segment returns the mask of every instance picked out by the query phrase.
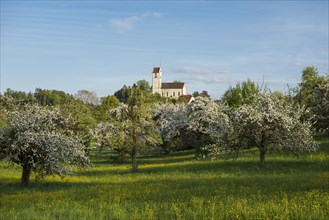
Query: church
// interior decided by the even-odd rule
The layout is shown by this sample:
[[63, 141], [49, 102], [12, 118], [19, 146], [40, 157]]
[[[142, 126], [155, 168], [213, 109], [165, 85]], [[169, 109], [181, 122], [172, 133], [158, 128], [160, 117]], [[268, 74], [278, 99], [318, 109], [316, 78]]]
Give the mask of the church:
[[161, 95], [162, 97], [166, 97], [170, 98], [177, 99], [181, 96], [187, 95], [186, 94], [186, 87], [184, 82], [180, 82], [164, 83], [162, 81], [162, 71], [161, 67], [153, 67], [152, 74], [152, 92], [153, 94], [157, 93]]

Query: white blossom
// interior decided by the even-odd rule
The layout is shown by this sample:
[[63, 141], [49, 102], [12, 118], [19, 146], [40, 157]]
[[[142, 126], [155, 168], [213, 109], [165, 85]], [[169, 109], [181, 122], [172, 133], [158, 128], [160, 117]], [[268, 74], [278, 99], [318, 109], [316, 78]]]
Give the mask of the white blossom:
[[159, 105], [157, 106], [156, 115], [158, 116], [157, 123], [158, 127], [157, 125], [159, 135], [163, 138], [163, 140], [168, 142], [176, 138], [181, 135], [181, 131], [188, 126], [188, 117], [185, 106], [181, 104], [166, 104], [164, 105]]
[[69, 129], [70, 123], [62, 117], [58, 108], [55, 108], [51, 110], [45, 107], [41, 107], [36, 105], [26, 105], [22, 110], [10, 112], [8, 126], [0, 130], [0, 154], [10, 161], [18, 164], [36, 173], [38, 177], [42, 178], [47, 175], [56, 174], [62, 176], [71, 173], [72, 169], [69, 165], [77, 165], [83, 167], [88, 165], [89, 161], [84, 152], [84, 147], [77, 138], [73, 136]]
[[[270, 150], [299, 154], [303, 152], [312, 152], [316, 150], [317, 146], [313, 138], [310, 122], [301, 122], [300, 119], [304, 111], [293, 107], [281, 101], [271, 94], [260, 94], [255, 97], [253, 104], [243, 105], [238, 108], [233, 115], [232, 119], [232, 124], [233, 128], [232, 132], [229, 136], [227, 148], [224, 150], [239, 150], [239, 149], [255, 147], [259, 148], [260, 154], [260, 165], [262, 168], [265, 164], [265, 153]], [[217, 152], [221, 153], [221, 149]]]

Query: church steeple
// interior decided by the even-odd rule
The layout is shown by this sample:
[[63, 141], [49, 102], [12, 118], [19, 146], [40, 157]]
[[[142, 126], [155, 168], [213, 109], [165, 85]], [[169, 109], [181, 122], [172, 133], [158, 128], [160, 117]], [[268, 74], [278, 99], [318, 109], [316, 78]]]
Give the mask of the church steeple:
[[162, 76], [162, 71], [161, 66], [159, 67], [153, 67], [152, 74], [152, 92], [153, 94], [158, 93], [161, 95]]

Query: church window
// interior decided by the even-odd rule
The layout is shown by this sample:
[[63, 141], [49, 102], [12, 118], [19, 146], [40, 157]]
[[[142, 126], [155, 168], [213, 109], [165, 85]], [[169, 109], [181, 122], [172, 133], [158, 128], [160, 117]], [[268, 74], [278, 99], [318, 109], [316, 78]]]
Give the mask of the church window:
[[157, 78], [157, 74], [155, 72], [155, 77], [153, 78]]
[[178, 96], [180, 96], [180, 92], [178, 92]]
[[173, 92], [173, 96], [175, 97], [175, 92]]
[[169, 97], [169, 93], [167, 91], [167, 97]]

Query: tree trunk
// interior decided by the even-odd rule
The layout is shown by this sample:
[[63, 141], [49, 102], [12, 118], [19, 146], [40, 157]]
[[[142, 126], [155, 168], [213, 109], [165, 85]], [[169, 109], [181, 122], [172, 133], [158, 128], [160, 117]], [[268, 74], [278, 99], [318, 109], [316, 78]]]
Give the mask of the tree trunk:
[[125, 150], [121, 149], [120, 151], [119, 149], [119, 153], [118, 158], [120, 163], [124, 163], [125, 161], [125, 157], [126, 153]]
[[137, 129], [135, 123], [133, 126], [132, 134], [133, 144], [135, 145], [133, 145], [131, 157], [132, 157], [132, 172], [137, 172], [138, 168], [137, 159], [137, 131], [136, 133]]
[[197, 132], [196, 135], [196, 140], [195, 155], [196, 159], [199, 159], [203, 157], [203, 153], [204, 153], [202, 149], [203, 145], [203, 141], [202, 134], [199, 132]]
[[132, 158], [132, 172], [137, 172], [138, 168], [137, 159], [137, 150], [135, 146], [134, 146], [132, 150], [132, 156], [131, 154]]
[[30, 175], [31, 171], [31, 168], [29, 164], [24, 164], [23, 167], [22, 175], [21, 180], [21, 186], [23, 187], [27, 187], [29, 184]]
[[163, 152], [165, 155], [169, 155], [170, 151], [169, 144], [169, 142], [165, 141], [163, 141], [163, 146], [162, 144]]
[[260, 152], [260, 160], [259, 167], [261, 168], [265, 168], [266, 166], [265, 157], [266, 151], [266, 147], [261, 147], [263, 148], [259, 148]]

